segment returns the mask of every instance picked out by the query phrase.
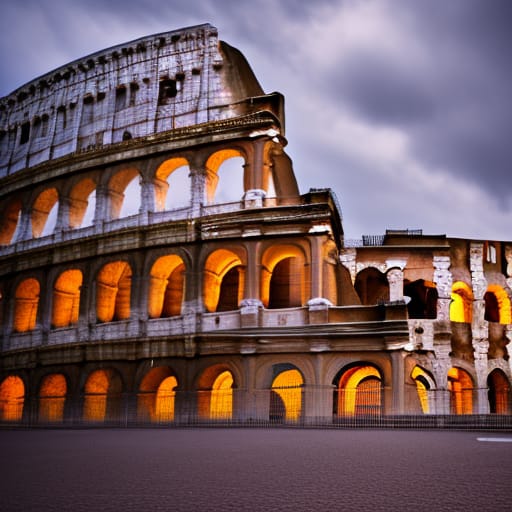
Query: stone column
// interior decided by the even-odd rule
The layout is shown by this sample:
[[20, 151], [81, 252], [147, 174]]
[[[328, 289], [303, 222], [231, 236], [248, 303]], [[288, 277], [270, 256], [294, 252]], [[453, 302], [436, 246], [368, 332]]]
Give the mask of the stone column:
[[488, 371], [488, 357], [487, 357], [489, 345], [489, 341], [486, 339], [473, 339], [474, 355], [475, 359], [474, 364], [477, 376], [477, 380], [476, 384], [477, 388], [476, 399], [477, 397], [476, 404], [473, 404], [473, 412], [479, 414], [488, 414], [490, 410], [488, 398], [487, 377]]
[[392, 374], [392, 379], [391, 386], [392, 396], [391, 411], [385, 410], [384, 413], [399, 414], [403, 414], [405, 412], [405, 372], [404, 359], [407, 354], [401, 350], [395, 350], [391, 352]]
[[154, 184], [152, 180], [141, 176], [140, 180], [141, 190], [141, 201], [139, 213], [145, 215], [149, 212], [155, 212], [155, 188]]
[[443, 321], [450, 321], [450, 307], [452, 284], [453, 281], [451, 273], [449, 270], [451, 263], [449, 256], [434, 256], [433, 263], [435, 269], [434, 274], [434, 281], [436, 284], [438, 294], [437, 311], [437, 319]]
[[69, 221], [70, 219], [70, 211], [71, 201], [69, 197], [63, 197], [60, 197], [58, 203], [59, 203], [58, 212], [56, 223], [54, 231], [55, 235], [63, 230], [69, 229], [70, 225]]
[[95, 213], [93, 223], [96, 233], [101, 233], [103, 230], [103, 225], [105, 221], [109, 220], [109, 210], [108, 206], [109, 200], [108, 187], [102, 184], [98, 184], [96, 191], [96, 196]]
[[303, 390], [304, 402], [304, 411], [303, 416], [306, 424], [331, 423], [333, 415], [333, 407], [334, 391], [335, 387], [332, 385], [313, 385], [309, 384], [304, 386]]
[[389, 285], [389, 302], [403, 301], [404, 298], [403, 293], [403, 282], [404, 278], [403, 273], [403, 269], [405, 266], [405, 262], [387, 260], [386, 265], [389, 269], [386, 275]]
[[432, 360], [432, 368], [437, 387], [435, 395], [434, 408], [436, 414], [450, 414], [450, 393], [448, 389], [448, 372], [451, 367], [451, 360], [449, 355], [451, 351], [450, 340], [445, 337], [446, 336], [440, 337], [439, 336], [434, 339], [434, 357]]
[[20, 216], [19, 222], [13, 242], [18, 242], [26, 240], [30, 240], [32, 238], [31, 219], [31, 208], [22, 208]]

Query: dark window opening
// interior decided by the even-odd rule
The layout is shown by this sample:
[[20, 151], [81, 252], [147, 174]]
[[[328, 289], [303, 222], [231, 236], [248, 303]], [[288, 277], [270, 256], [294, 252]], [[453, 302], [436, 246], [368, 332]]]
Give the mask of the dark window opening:
[[44, 114], [41, 119], [41, 133], [40, 131], [41, 137], [43, 137], [47, 136], [48, 132], [49, 115]]
[[139, 87], [137, 83], [132, 83], [134, 82], [130, 83], [130, 93], [129, 104], [130, 106], [134, 106], [136, 102], [137, 94], [138, 89], [139, 91]]
[[169, 103], [169, 99], [176, 97], [178, 91], [176, 85], [176, 81], [169, 79], [162, 79], [159, 84], [159, 88], [158, 105], [165, 105]]
[[28, 142], [30, 133], [30, 122], [26, 122], [21, 125], [20, 144], [24, 144]]
[[94, 106], [93, 101], [94, 101], [92, 96], [86, 96], [83, 101], [82, 120], [82, 124], [88, 124], [93, 122], [93, 108]]
[[132, 139], [132, 135], [131, 134], [129, 131], [124, 131], [122, 138], [123, 141], [131, 140]]
[[115, 110], [118, 111], [124, 109], [126, 106], [126, 99], [127, 93], [126, 89], [123, 85], [122, 87], [118, 87], [116, 90], [115, 103]]

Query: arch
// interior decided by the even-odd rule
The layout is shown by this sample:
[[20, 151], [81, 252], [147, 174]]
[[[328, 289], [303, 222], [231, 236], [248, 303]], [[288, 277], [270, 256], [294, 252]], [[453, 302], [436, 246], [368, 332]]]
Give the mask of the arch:
[[176, 389], [178, 385], [177, 379], [169, 367], [157, 367], [151, 369], [143, 378], [139, 388], [137, 408], [137, 415], [139, 420], [149, 420], [158, 423], [174, 421], [175, 415], [175, 403]]
[[407, 296], [411, 299], [407, 305], [409, 316], [410, 318], [419, 319], [435, 319], [437, 316], [437, 304], [438, 294], [436, 285], [434, 282], [420, 279], [413, 282], [405, 281], [404, 284], [404, 296]]
[[0, 245], [9, 245], [13, 240], [19, 223], [22, 205], [20, 200], [17, 199], [11, 200], [3, 210], [0, 216], [1, 221], [0, 228]]
[[230, 250], [224, 249], [218, 249], [210, 254], [206, 260], [204, 268], [203, 295], [203, 299], [205, 307], [208, 312], [223, 311], [238, 309], [238, 304], [243, 299], [244, 281], [244, 275], [241, 257]]
[[74, 229], [91, 225], [93, 220], [96, 201], [96, 184], [91, 178], [85, 178], [75, 185], [71, 190], [69, 197], [69, 227]]
[[40, 286], [38, 281], [34, 278], [28, 278], [19, 283], [16, 289], [15, 298], [14, 319], [13, 323], [14, 331], [19, 332], [27, 332], [35, 329], [36, 325], [40, 292]]
[[112, 176], [108, 184], [108, 188], [110, 208], [110, 220], [128, 216], [138, 213], [141, 205], [141, 198], [140, 175], [138, 170], [134, 168], [128, 168], [119, 171]]
[[488, 376], [487, 380], [490, 411], [491, 413], [500, 414], [510, 414], [512, 407], [511, 385], [507, 377], [503, 371], [499, 369], [494, 369]]
[[78, 322], [79, 314], [80, 290], [83, 280], [82, 271], [75, 269], [72, 269], [62, 272], [54, 284], [53, 295], [52, 327], [57, 328], [69, 326]]
[[14, 375], [10, 375], [5, 378], [0, 385], [0, 421], [17, 422], [22, 419], [25, 394], [25, 386], [22, 379], [18, 376]]
[[56, 224], [59, 195], [55, 188], [48, 188], [39, 194], [32, 206], [31, 214], [32, 230], [32, 237], [37, 238], [41, 236], [45, 236], [53, 233]]
[[280, 365], [273, 366], [274, 376], [271, 386], [270, 407], [269, 417], [271, 421], [288, 421], [296, 422], [301, 418], [303, 406], [303, 393], [304, 379], [302, 374], [297, 368], [292, 365]]
[[200, 419], [224, 420], [228, 420], [232, 418], [233, 414], [233, 395], [234, 379], [232, 371], [224, 365], [214, 365], [204, 370], [199, 380], [198, 401], [198, 414]]
[[185, 285], [185, 266], [183, 260], [177, 255], [165, 255], [157, 259], [153, 265], [150, 272], [150, 281], [148, 303], [148, 312], [149, 318], [158, 318], [175, 316], [180, 315], [183, 301]]
[[100, 369], [92, 371], [88, 376], [84, 388], [84, 393], [83, 416], [84, 421], [97, 422], [102, 422], [110, 420], [115, 420], [120, 417], [120, 411], [122, 387], [122, 382], [119, 374], [115, 370], [111, 369]]
[[487, 290], [484, 296], [485, 306], [485, 314], [484, 316], [485, 320], [502, 324], [512, 324], [512, 319], [511, 302], [506, 291], [501, 286], [494, 284], [488, 286]]
[[190, 168], [187, 160], [181, 156], [164, 161], [158, 168], [155, 174], [154, 186], [155, 196], [155, 207], [156, 211], [168, 210], [190, 204], [191, 197]]
[[207, 203], [231, 202], [240, 200], [244, 192], [244, 173], [245, 157], [239, 149], [223, 149], [212, 154], [208, 159], [206, 163], [206, 195]]
[[467, 371], [457, 367], [452, 367], [448, 372], [448, 389], [450, 393], [450, 409], [452, 414], [462, 415], [463, 414], [472, 414], [473, 410], [473, 391], [474, 389], [473, 380]]
[[461, 281], [455, 281], [452, 286], [450, 309], [450, 321], [456, 322], [471, 323], [472, 321], [473, 295], [472, 290], [469, 285]]
[[114, 261], [103, 266], [97, 277], [96, 306], [97, 318], [98, 322], [109, 322], [117, 320], [125, 320], [130, 318], [131, 279], [132, 275], [131, 268], [127, 262], [123, 261]]
[[61, 423], [64, 419], [64, 410], [67, 391], [67, 383], [64, 374], [54, 373], [45, 376], [42, 380], [39, 390], [39, 422]]
[[337, 400], [335, 400], [335, 412], [339, 416], [373, 416], [380, 415], [382, 410], [382, 381], [381, 372], [374, 366], [370, 364], [361, 362], [352, 365], [340, 372], [334, 382], [336, 386]]
[[262, 259], [261, 282], [261, 299], [264, 306], [270, 309], [301, 306], [306, 302], [309, 291], [309, 281], [306, 277], [306, 259], [303, 252], [299, 247], [291, 245], [279, 245], [268, 248], [265, 252]]
[[416, 388], [422, 411], [424, 414], [428, 414], [430, 412], [429, 395], [429, 391], [435, 388], [435, 382], [432, 376], [425, 370], [419, 366], [415, 366], [411, 373], [411, 377], [416, 384]]
[[373, 267], [369, 267], [360, 271], [356, 276], [354, 286], [362, 305], [375, 305], [384, 302], [389, 301], [389, 284], [386, 275], [381, 272], [377, 269]]

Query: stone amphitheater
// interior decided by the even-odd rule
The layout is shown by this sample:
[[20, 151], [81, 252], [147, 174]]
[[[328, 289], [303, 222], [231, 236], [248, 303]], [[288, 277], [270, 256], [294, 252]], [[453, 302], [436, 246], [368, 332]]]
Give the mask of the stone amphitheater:
[[334, 192], [326, 187], [300, 192], [286, 148], [283, 95], [263, 91], [242, 53], [219, 39], [216, 27], [206, 24], [141, 38], [76, 60], [31, 81], [0, 100], [0, 422], [7, 424], [87, 424], [298, 423], [335, 424], [351, 418], [422, 417], [511, 417], [512, 242], [425, 235], [420, 231], [392, 231], [354, 241], [344, 239], [341, 212]]

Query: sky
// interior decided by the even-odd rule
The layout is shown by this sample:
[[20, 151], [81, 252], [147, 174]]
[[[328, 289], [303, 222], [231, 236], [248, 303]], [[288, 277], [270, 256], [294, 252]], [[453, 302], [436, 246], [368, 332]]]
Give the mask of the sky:
[[0, 96], [53, 69], [94, 52], [144, 36], [208, 22], [218, 28], [220, 38], [244, 53], [266, 93], [278, 91], [285, 95], [287, 152], [291, 157], [302, 194], [313, 188], [332, 188], [341, 206], [346, 239], [369, 234], [383, 234], [386, 229], [423, 229], [423, 233], [487, 240], [512, 240], [512, 2], [508, 0], [205, 0], [199, 2], [175, 0], [3, 0], [0, 10]]

